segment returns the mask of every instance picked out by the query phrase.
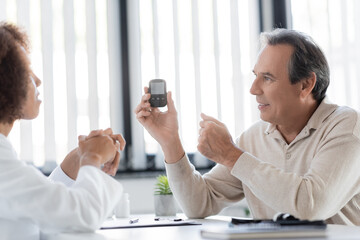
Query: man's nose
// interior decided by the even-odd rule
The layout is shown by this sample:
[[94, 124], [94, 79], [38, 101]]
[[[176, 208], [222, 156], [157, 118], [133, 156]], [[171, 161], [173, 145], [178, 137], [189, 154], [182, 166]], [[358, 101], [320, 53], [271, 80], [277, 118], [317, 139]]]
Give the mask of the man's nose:
[[257, 78], [253, 81], [251, 88], [250, 89], [250, 93], [253, 95], [261, 95], [262, 93], [261, 87], [259, 86], [259, 82]]

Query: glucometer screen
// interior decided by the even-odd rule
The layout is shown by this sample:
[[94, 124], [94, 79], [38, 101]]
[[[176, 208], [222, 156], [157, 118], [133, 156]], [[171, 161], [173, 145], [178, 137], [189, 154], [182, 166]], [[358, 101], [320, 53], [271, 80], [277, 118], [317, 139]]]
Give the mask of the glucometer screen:
[[154, 82], [156, 83], [151, 83], [151, 93], [154, 94], [164, 94], [164, 84], [162, 83], [158, 83]]

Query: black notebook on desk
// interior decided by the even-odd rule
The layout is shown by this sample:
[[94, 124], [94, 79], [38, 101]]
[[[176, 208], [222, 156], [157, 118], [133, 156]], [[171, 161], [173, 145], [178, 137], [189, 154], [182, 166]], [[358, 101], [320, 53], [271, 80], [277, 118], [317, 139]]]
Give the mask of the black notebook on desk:
[[270, 238], [274, 239], [289, 238], [311, 238], [326, 237], [326, 223], [323, 221], [303, 221], [299, 220], [293, 221], [283, 221], [261, 220], [249, 220], [239, 219], [233, 218], [228, 228], [217, 228], [201, 229], [201, 235], [203, 238], [216, 239], [265, 239]]

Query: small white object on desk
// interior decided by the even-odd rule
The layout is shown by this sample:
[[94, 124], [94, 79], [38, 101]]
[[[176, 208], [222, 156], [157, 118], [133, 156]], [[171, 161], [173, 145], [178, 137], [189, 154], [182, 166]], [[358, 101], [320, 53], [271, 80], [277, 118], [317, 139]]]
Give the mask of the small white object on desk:
[[130, 214], [130, 207], [129, 194], [127, 193], [123, 193], [121, 198], [117, 204], [114, 210], [114, 214], [116, 218], [129, 218]]

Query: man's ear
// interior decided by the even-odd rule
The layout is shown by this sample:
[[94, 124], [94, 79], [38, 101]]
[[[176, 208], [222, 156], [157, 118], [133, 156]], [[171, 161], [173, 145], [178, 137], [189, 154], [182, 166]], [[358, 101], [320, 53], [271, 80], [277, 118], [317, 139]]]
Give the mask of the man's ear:
[[301, 81], [301, 96], [305, 98], [306, 97], [310, 94], [315, 86], [317, 79], [316, 80], [316, 75], [313, 71], [310, 76], [307, 78]]

